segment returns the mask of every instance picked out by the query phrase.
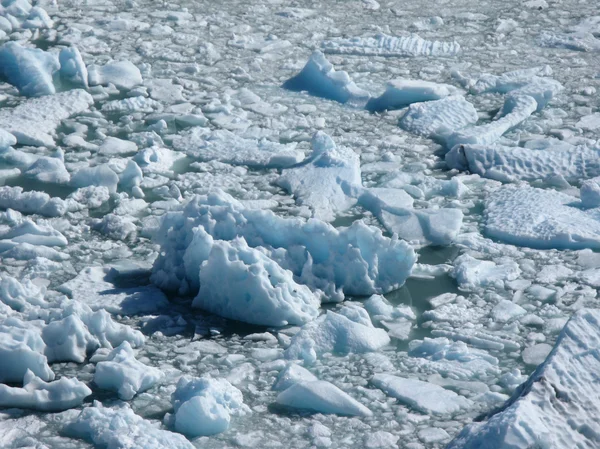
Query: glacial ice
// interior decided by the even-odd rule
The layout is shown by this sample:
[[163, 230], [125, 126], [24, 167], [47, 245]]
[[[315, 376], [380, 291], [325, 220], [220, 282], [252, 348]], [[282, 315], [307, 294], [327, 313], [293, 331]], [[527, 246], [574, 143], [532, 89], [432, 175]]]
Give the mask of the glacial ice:
[[23, 388], [11, 387], [0, 383], [0, 407], [7, 408], [21, 408], [52, 412], [61, 411], [76, 407], [81, 405], [86, 397], [92, 394], [92, 391], [83, 383], [76, 379], [71, 379], [64, 377], [53, 382], [48, 383], [35, 376], [32, 371], [27, 370], [23, 380]]
[[4, 78], [16, 87], [22, 95], [30, 97], [35, 97], [54, 94], [56, 92], [53, 80], [53, 74], [60, 69], [60, 64], [56, 55], [37, 49], [26, 48], [15, 42], [9, 42], [0, 46], [0, 77]]
[[113, 84], [119, 89], [129, 90], [137, 85], [142, 84], [143, 80], [140, 70], [134, 64], [129, 61], [112, 62], [102, 66], [92, 65], [88, 67], [88, 78], [90, 86]]
[[283, 88], [294, 91], [306, 91], [312, 95], [343, 103], [347, 103], [363, 106], [369, 98], [370, 94], [357, 86], [345, 71], [335, 71], [332, 64], [329, 62], [321, 51], [317, 50], [311, 56], [309, 60], [300, 73], [288, 80], [283, 84]]
[[322, 132], [317, 132], [311, 140], [312, 152], [308, 162], [299, 166], [284, 170], [276, 182], [286, 190], [293, 194], [298, 204], [308, 206], [312, 209], [314, 218], [330, 222], [335, 219], [336, 215], [350, 208], [356, 203], [356, 199], [348, 196], [344, 190], [344, 185], [361, 185], [360, 161], [358, 156], [352, 149], [336, 145], [328, 135]]
[[295, 363], [290, 363], [282, 370], [280, 372], [275, 383], [272, 388], [275, 391], [282, 391], [299, 382], [311, 382], [319, 379], [317, 377], [305, 368]]
[[316, 320], [304, 325], [301, 330], [293, 338], [285, 353], [286, 358], [294, 360], [299, 359], [308, 364], [312, 364], [325, 353], [335, 353], [339, 354], [373, 352], [390, 343], [390, 338], [385, 330], [374, 327], [368, 314], [363, 308], [345, 306], [336, 312], [328, 311]]
[[242, 416], [251, 411], [244, 403], [241, 391], [224, 379], [182, 377], [178, 382], [175, 392], [170, 396], [174, 410], [173, 414], [165, 416], [165, 422], [177, 431], [191, 438], [212, 435], [226, 431], [230, 424], [232, 416]]
[[416, 259], [414, 252], [405, 242], [383, 237], [380, 230], [358, 222], [347, 228], [337, 229], [326, 223], [315, 219], [307, 220], [278, 217], [270, 211], [247, 209], [239, 202], [223, 192], [217, 191], [206, 196], [196, 196], [180, 211], [167, 214], [155, 236], [163, 251], [155, 263], [152, 276], [153, 282], [163, 289], [194, 293], [198, 292], [200, 267], [207, 257], [202, 241], [198, 239], [198, 246], [194, 242], [195, 228], [202, 228], [215, 239], [228, 240], [243, 237], [251, 248], [262, 248], [264, 253], [298, 277], [298, 282], [336, 297], [341, 293], [359, 295], [387, 292], [404, 283]]

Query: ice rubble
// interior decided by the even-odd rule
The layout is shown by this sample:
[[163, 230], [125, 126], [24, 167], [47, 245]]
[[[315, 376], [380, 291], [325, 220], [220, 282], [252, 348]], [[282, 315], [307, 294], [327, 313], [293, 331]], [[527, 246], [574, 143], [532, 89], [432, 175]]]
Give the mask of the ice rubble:
[[361, 106], [369, 99], [370, 94], [357, 86], [345, 71], [335, 71], [332, 64], [329, 62], [321, 51], [316, 50], [300, 73], [288, 80], [283, 84], [283, 88], [295, 91], [306, 91], [312, 95], [344, 103], [356, 104]]
[[212, 435], [226, 431], [230, 424], [232, 416], [242, 416], [251, 411], [243, 402], [243, 397], [240, 391], [225, 379], [199, 378], [183, 377], [179, 379], [175, 392], [171, 396], [174, 412], [165, 416], [165, 423], [178, 432], [191, 438]]
[[325, 353], [334, 353], [339, 354], [373, 352], [390, 343], [390, 338], [385, 330], [374, 327], [366, 310], [358, 307], [344, 306], [336, 312], [328, 311], [317, 319], [303, 326], [301, 330], [293, 337], [289, 346], [285, 352], [285, 357], [289, 359], [300, 359], [308, 364], [312, 364]]
[[317, 132], [312, 139], [312, 153], [308, 162], [300, 166], [284, 170], [276, 182], [286, 190], [293, 194], [298, 204], [308, 206], [312, 209], [314, 217], [325, 221], [333, 221], [339, 213], [348, 209], [356, 203], [356, 199], [346, 195], [342, 184], [353, 185], [361, 185], [360, 157], [352, 149], [336, 145], [328, 135], [322, 132]]
[[244, 208], [240, 202], [220, 190], [205, 196], [196, 196], [179, 211], [167, 214], [155, 236], [156, 241], [161, 245], [162, 251], [153, 268], [152, 281], [161, 288], [186, 293], [198, 293], [203, 265], [209, 254], [204, 239], [194, 236], [208, 233], [215, 241], [222, 240], [229, 241], [242, 236], [250, 248], [255, 248], [294, 274], [296, 282], [324, 291], [335, 299], [342, 294], [365, 295], [390, 291], [403, 283], [409, 274], [416, 257], [413, 250], [404, 242], [383, 237], [381, 231], [356, 221], [350, 228], [337, 229], [326, 223], [315, 219], [307, 220], [280, 217], [271, 212]]
[[13, 108], [1, 108], [0, 113], [0, 127], [15, 136], [19, 144], [38, 146], [54, 147], [55, 143], [53, 136], [56, 129], [64, 119], [87, 110], [94, 102], [92, 96], [84, 90], [77, 89], [43, 97], [30, 99]]
[[385, 92], [380, 96], [369, 100], [364, 108], [371, 112], [378, 112], [386, 110], [400, 109], [414, 103], [438, 100], [450, 96], [460, 94], [459, 89], [451, 85], [435, 83], [421, 80], [397, 79], [388, 82]]
[[600, 211], [596, 208], [583, 211], [577, 198], [560, 192], [535, 188], [524, 185], [507, 185], [491, 193], [485, 203], [485, 225], [484, 230], [486, 235], [511, 244], [541, 249], [565, 249], [600, 248]]
[[194, 127], [188, 131], [177, 136], [173, 143], [174, 148], [181, 151], [185, 151], [188, 156], [201, 161], [216, 160], [236, 165], [247, 165], [253, 167], [267, 167], [284, 168], [292, 166], [304, 160], [304, 152], [296, 148], [296, 143], [281, 144], [277, 142], [273, 142], [263, 138], [259, 140], [241, 137], [229, 130], [211, 130], [207, 128]]
[[593, 148], [583, 145], [573, 145], [566, 142], [559, 142], [547, 141], [540, 147], [535, 148], [519, 147], [510, 147], [496, 144], [492, 145], [463, 145], [454, 147], [446, 156], [446, 162], [450, 168], [469, 171], [484, 177], [504, 182], [521, 180], [530, 182], [539, 180], [543, 181], [555, 176], [560, 176], [568, 182], [578, 182], [584, 178], [600, 176], [600, 148]]
[[283, 391], [276, 397], [276, 403], [284, 407], [303, 410], [307, 410], [320, 413], [331, 414], [367, 416], [372, 416], [372, 412], [369, 409], [329, 382], [316, 380], [317, 381], [302, 381], [294, 384]]
[[468, 425], [449, 445], [448, 449], [492, 448], [551, 447], [595, 447], [600, 429], [597, 420], [599, 399], [598, 394], [596, 373], [600, 367], [598, 352], [600, 345], [599, 330], [600, 322], [600, 314], [598, 310], [584, 309], [575, 314], [567, 324], [559, 336], [554, 348], [548, 357], [535, 371], [524, 384], [519, 387], [512, 397], [501, 409], [487, 417], [485, 421]]
[[373, 37], [340, 38], [322, 42], [321, 47], [324, 53], [337, 54], [347, 54], [377, 56], [397, 56], [401, 57], [420, 56], [428, 56], [449, 57], [457, 55], [460, 51], [460, 45], [456, 42], [451, 42], [431, 41], [423, 39], [415, 33], [408, 36], [395, 37], [380, 33]]
[[149, 449], [194, 449], [194, 445], [182, 435], [161, 429], [149, 421], [135, 414], [127, 404], [123, 404], [117, 407], [103, 407], [99, 402], [95, 402], [93, 406], [83, 409], [80, 414], [64, 427], [64, 433], [69, 436], [86, 440], [98, 447], [105, 447], [110, 449], [142, 447]]
[[48, 383], [35, 376], [32, 371], [27, 370], [23, 380], [23, 388], [6, 386], [0, 383], [0, 407], [7, 408], [19, 408], [32, 409], [42, 411], [60, 411], [76, 407], [81, 405], [86, 397], [92, 394], [92, 391], [83, 383], [75, 379], [62, 378], [53, 382]]
[[128, 342], [124, 341], [107, 355], [105, 359], [97, 363], [94, 378], [95, 384], [102, 389], [116, 391], [120, 399], [125, 400], [131, 400], [137, 393], [142, 392], [150, 388], [163, 377], [163, 373], [158, 369], [145, 365], [136, 359], [134, 351]]

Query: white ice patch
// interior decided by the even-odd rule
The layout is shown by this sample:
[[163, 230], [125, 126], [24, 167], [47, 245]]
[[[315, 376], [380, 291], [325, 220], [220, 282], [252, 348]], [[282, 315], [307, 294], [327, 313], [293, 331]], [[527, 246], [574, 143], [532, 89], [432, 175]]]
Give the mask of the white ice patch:
[[597, 419], [600, 401], [596, 374], [600, 368], [600, 360], [598, 353], [600, 346], [600, 313], [596, 310], [584, 309], [573, 316], [560, 335], [554, 348], [548, 357], [500, 410], [483, 422], [471, 424], [462, 431], [447, 448], [452, 449], [472, 449], [484, 446], [492, 448], [517, 447], [534, 447], [549, 444], [554, 447], [595, 447], [600, 429], [600, 425]]
[[296, 383], [277, 395], [276, 403], [287, 408], [312, 411], [317, 413], [347, 415], [352, 416], [371, 416], [372, 412], [366, 407], [357, 401], [334, 385], [329, 382], [317, 381], [300, 382]]
[[454, 268], [451, 274], [455, 277], [460, 287], [464, 289], [475, 290], [484, 287], [496, 286], [503, 288], [505, 282], [517, 279], [520, 275], [521, 271], [517, 263], [512, 260], [506, 260], [498, 264], [494, 262], [478, 260], [467, 254], [464, 254], [453, 261]]
[[370, 94], [357, 86], [345, 71], [335, 71], [332, 64], [328, 61], [322, 52], [317, 50], [313, 53], [305, 66], [300, 73], [287, 81], [283, 84], [283, 88], [295, 91], [306, 91], [312, 95], [344, 103], [348, 103], [356, 105], [364, 105], [369, 98]]
[[383, 34], [378, 34], [372, 37], [339, 38], [334, 40], [324, 41], [321, 46], [324, 53], [337, 54], [350, 54], [354, 55], [399, 57], [414, 56], [428, 56], [449, 57], [457, 55], [460, 51], [460, 45], [456, 42], [429, 41], [422, 38], [416, 34], [412, 34], [408, 36], [396, 37]]
[[310, 382], [318, 380], [316, 376], [306, 369], [301, 366], [294, 363], [291, 363], [280, 372], [275, 383], [272, 388], [275, 391], [282, 391], [299, 382]]
[[176, 137], [173, 142], [174, 148], [180, 151], [185, 151], [188, 156], [201, 161], [217, 160], [223, 162], [236, 165], [247, 165], [253, 167], [266, 167], [285, 168], [301, 162], [304, 158], [304, 152], [296, 148], [296, 143], [283, 144], [265, 139], [253, 139], [241, 137], [228, 130], [214, 130], [196, 127]]
[[102, 389], [116, 391], [120, 399], [125, 400], [131, 400], [136, 394], [144, 391], [150, 388], [163, 377], [163, 373], [157, 369], [146, 365], [138, 361], [130, 344], [126, 340], [123, 343], [109, 353], [105, 359], [97, 363], [94, 378], [94, 383]]
[[64, 215], [67, 211], [67, 205], [61, 198], [51, 198], [47, 193], [35, 191], [24, 192], [22, 187], [14, 187], [4, 186], [0, 188], [0, 209], [11, 209], [28, 214], [37, 214], [52, 217], [56, 217]]
[[370, 99], [367, 103], [365, 107], [368, 111], [377, 112], [388, 110], [400, 109], [414, 103], [438, 100], [449, 96], [461, 94], [460, 90], [453, 86], [446, 84], [442, 84], [421, 80], [398, 79], [388, 82], [385, 92], [379, 97]]
[[596, 209], [582, 210], [577, 198], [551, 190], [544, 190], [521, 185], [517, 186], [505, 186], [490, 194], [485, 203], [485, 234], [492, 238], [511, 244], [541, 249], [567, 249], [600, 248], [600, 212]]
[[64, 119], [85, 111], [94, 103], [92, 96], [84, 90], [78, 89], [70, 91], [24, 101], [14, 108], [0, 108], [0, 127], [14, 135], [19, 144], [37, 146], [54, 147], [55, 143], [53, 136], [57, 128]]
[[251, 411], [243, 402], [242, 392], [224, 379], [182, 377], [178, 382], [175, 392], [170, 396], [174, 409], [174, 413], [165, 417], [165, 423], [177, 431], [191, 438], [216, 434], [226, 431], [230, 424], [232, 416], [242, 416]]
[[336, 218], [337, 214], [351, 208], [357, 201], [346, 194], [342, 185], [361, 185], [360, 158], [352, 149], [336, 145], [328, 135], [322, 132], [317, 132], [312, 139], [312, 152], [310, 161], [303, 165], [283, 171], [277, 182], [283, 188], [293, 194], [298, 204], [308, 206], [312, 209], [314, 217], [325, 221], [332, 221]]
[[431, 383], [409, 378], [404, 378], [388, 374], [377, 374], [371, 379], [371, 383], [376, 387], [384, 391], [388, 395], [419, 411], [429, 414], [454, 414], [464, 409], [468, 409], [473, 404], [470, 400], [453, 392]]
[[140, 70], [134, 64], [129, 61], [119, 61], [117, 62], [112, 62], [103, 66], [91, 65], [88, 69], [89, 86], [114, 84], [118, 89], [127, 90], [131, 89], [137, 85], [142, 84], [143, 80]]
[[92, 391], [83, 383], [76, 379], [71, 379], [64, 377], [56, 381], [48, 383], [35, 376], [32, 371], [27, 370], [23, 380], [23, 388], [11, 387], [0, 383], [0, 407], [7, 408], [20, 408], [51, 412], [57, 412], [80, 406], [86, 397], [92, 394]]

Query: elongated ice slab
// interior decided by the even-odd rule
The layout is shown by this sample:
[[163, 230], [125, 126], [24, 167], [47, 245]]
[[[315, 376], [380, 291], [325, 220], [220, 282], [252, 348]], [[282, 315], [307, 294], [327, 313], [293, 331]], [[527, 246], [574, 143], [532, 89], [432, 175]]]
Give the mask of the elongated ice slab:
[[370, 99], [364, 107], [371, 112], [377, 112], [387, 110], [399, 109], [413, 103], [437, 100], [447, 97], [451, 95], [456, 95], [460, 93], [456, 87], [446, 84], [442, 84], [421, 80], [399, 79], [388, 82], [385, 92], [379, 97]]
[[591, 448], [597, 445], [600, 425], [597, 419], [600, 401], [596, 374], [600, 368], [598, 353], [600, 349], [600, 311], [592, 309], [585, 309], [576, 313], [562, 331], [553, 350], [548, 357], [535, 371], [524, 384], [519, 387], [512, 398], [496, 413], [483, 422], [470, 424], [449, 444], [448, 449], [472, 449], [485, 447], [490, 449], [536, 447], [574, 447]]
[[429, 56], [448, 57], [457, 55], [460, 51], [460, 45], [456, 42], [429, 41], [422, 38], [416, 34], [412, 34], [408, 36], [396, 37], [383, 34], [378, 34], [372, 37], [341, 38], [333, 40], [325, 41], [321, 44], [321, 48], [324, 53], [337, 54], [348, 54], [378, 56], [397, 56], [402, 57], [413, 56]]

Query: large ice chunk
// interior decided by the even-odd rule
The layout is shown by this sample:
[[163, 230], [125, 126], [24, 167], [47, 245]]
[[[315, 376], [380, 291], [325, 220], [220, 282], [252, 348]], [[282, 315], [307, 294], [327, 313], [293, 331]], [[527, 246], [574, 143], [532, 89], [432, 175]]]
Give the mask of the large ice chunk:
[[324, 41], [321, 46], [323, 52], [333, 54], [350, 54], [376, 56], [398, 56], [402, 57], [413, 56], [429, 56], [448, 57], [457, 55], [460, 50], [460, 45], [456, 42], [429, 41], [422, 38], [416, 34], [412, 34], [408, 36], [395, 37], [380, 33], [373, 37], [338, 38], [334, 40]]
[[55, 143], [53, 137], [56, 129], [64, 119], [87, 110], [94, 102], [92, 96], [84, 90], [77, 89], [69, 91], [27, 100], [12, 108], [0, 108], [0, 127], [14, 135], [19, 144], [28, 145], [53, 147]]
[[116, 408], [103, 407], [99, 402], [95, 402], [94, 406], [86, 408], [72, 421], [65, 426], [64, 430], [65, 434], [71, 437], [84, 439], [99, 447], [114, 449], [136, 448], [155, 449], [194, 449], [195, 447], [182, 435], [161, 429], [152, 422], [146, 420], [135, 414], [127, 404], [123, 404]]
[[356, 416], [371, 416], [372, 412], [366, 407], [357, 401], [334, 385], [329, 382], [317, 381], [302, 382], [296, 383], [280, 393], [277, 397], [276, 401], [279, 405], [290, 408], [304, 410], [308, 410], [320, 413]]
[[67, 205], [61, 198], [51, 198], [46, 192], [30, 191], [24, 192], [22, 187], [17, 187], [4, 186], [0, 188], [0, 209], [11, 209], [28, 214], [38, 214], [53, 217], [63, 216], [67, 210]]
[[452, 273], [461, 288], [470, 289], [475, 289], [497, 285], [503, 289], [505, 281], [511, 281], [516, 279], [520, 276], [521, 271], [517, 263], [512, 260], [507, 260], [502, 263], [498, 264], [492, 261], [484, 261], [476, 259], [467, 254], [463, 254], [453, 262], [454, 267]]
[[86, 66], [79, 51], [76, 47], [67, 47], [62, 49], [59, 54], [60, 68], [60, 72], [61, 78], [67, 81], [74, 86], [86, 88], [88, 87], [88, 71]]
[[186, 152], [189, 157], [203, 161], [216, 160], [237, 165], [246, 165], [254, 167], [266, 167], [285, 168], [301, 162], [304, 158], [304, 152], [296, 148], [296, 143], [283, 144], [265, 139], [260, 140], [241, 137], [227, 130], [212, 130], [205, 128], [195, 127], [173, 139], [173, 145], [175, 149]]
[[578, 207], [578, 199], [557, 191], [538, 189], [522, 185], [518, 186], [507, 185], [490, 194], [485, 203], [485, 235], [515, 245], [543, 249], [555, 248], [564, 249], [600, 248], [600, 211], [596, 209], [583, 210]]
[[174, 409], [174, 413], [165, 417], [166, 423], [178, 432], [186, 435], [191, 438], [212, 435], [223, 432], [228, 429], [232, 416], [243, 416], [251, 410], [243, 403], [243, 397], [241, 391], [224, 379], [182, 377], [178, 382], [175, 392], [170, 396]]
[[126, 340], [123, 343], [108, 354], [107, 358], [96, 365], [96, 371], [94, 377], [94, 381], [100, 388], [108, 390], [117, 391], [120, 399], [125, 400], [131, 400], [138, 392], [142, 392], [150, 388], [163, 377], [163, 373], [158, 369], [145, 365], [137, 360], [130, 344]]
[[446, 162], [450, 168], [469, 171], [484, 177], [504, 182], [521, 180], [530, 181], [543, 180], [559, 175], [568, 182], [579, 182], [582, 178], [600, 176], [600, 148], [593, 148], [583, 145], [574, 146], [564, 142], [554, 142], [543, 148], [536, 148], [510, 147], [499, 145], [456, 145], [446, 156]]
[[115, 193], [119, 182], [119, 177], [107, 164], [103, 164], [93, 167], [84, 167], [78, 170], [71, 178], [71, 185], [78, 188], [86, 187], [90, 186], [107, 187], [110, 193]]
[[447, 136], [454, 132], [477, 122], [478, 118], [477, 112], [472, 104], [465, 100], [463, 96], [454, 95], [438, 100], [411, 104], [404, 116], [400, 119], [399, 123], [400, 127], [415, 134], [433, 138], [437, 140], [442, 140]]
[[316, 376], [306, 369], [301, 366], [294, 363], [291, 363], [280, 372], [275, 383], [272, 388], [274, 391], [282, 391], [299, 382], [309, 382], [318, 380]]
[[343, 103], [364, 104], [370, 96], [370, 94], [357, 86], [345, 71], [335, 71], [332, 64], [328, 61], [322, 52], [317, 50], [313, 53], [305, 66], [300, 73], [287, 81], [283, 85], [284, 88], [294, 91], [307, 91], [309, 94]]
[[317, 132], [312, 138], [312, 154], [309, 162], [301, 166], [285, 170], [276, 182], [285, 189], [293, 194], [298, 204], [309, 206], [313, 211], [313, 216], [324, 221], [333, 221], [338, 213], [348, 209], [355, 204], [357, 200], [345, 194], [342, 184], [355, 185], [361, 185], [360, 157], [352, 149], [336, 145], [328, 135], [322, 132]]
[[90, 86], [112, 84], [120, 89], [127, 90], [131, 89], [137, 85], [142, 84], [143, 80], [140, 70], [134, 64], [129, 61], [119, 61], [109, 63], [103, 66], [91, 65], [88, 69], [88, 80]]
[[284, 353], [287, 359], [301, 359], [308, 363], [314, 363], [318, 357], [325, 353], [335, 353], [340, 354], [373, 352], [390, 343], [390, 338], [385, 330], [374, 327], [366, 310], [358, 307], [351, 307], [345, 306], [337, 312], [329, 311], [313, 322], [307, 324], [293, 337], [290, 345]]
[[371, 380], [372, 384], [386, 393], [413, 408], [424, 413], [431, 414], [451, 414], [459, 412], [462, 409], [469, 408], [472, 404], [470, 400], [451, 391], [434, 384], [410, 378], [404, 378], [388, 374], [376, 374]]
[[201, 241], [199, 248], [194, 245], [195, 228], [201, 227], [216, 240], [232, 240], [239, 236], [244, 238], [250, 247], [257, 248], [294, 274], [296, 282], [333, 294], [337, 292], [356, 295], [366, 295], [391, 291], [404, 283], [416, 259], [414, 251], [405, 242], [384, 237], [379, 229], [370, 227], [359, 221], [347, 228], [338, 229], [317, 219], [306, 220], [279, 217], [270, 211], [244, 208], [240, 202], [221, 191], [216, 191], [206, 196], [196, 196], [184, 206], [183, 210], [167, 214], [155, 236], [155, 240], [161, 245], [161, 253], [153, 268], [152, 281], [162, 289], [177, 290], [183, 294], [198, 292], [200, 267], [208, 255]]
[[378, 112], [386, 110], [400, 109], [414, 103], [438, 100], [453, 95], [457, 95], [461, 93], [456, 87], [446, 84], [442, 84], [421, 80], [399, 79], [388, 82], [385, 92], [379, 97], [370, 99], [364, 108], [372, 112]]
[[485, 447], [491, 449], [537, 447], [572, 447], [591, 448], [597, 446], [600, 424], [596, 418], [600, 412], [600, 398], [597, 375], [600, 368], [598, 353], [600, 349], [600, 311], [585, 309], [576, 313], [567, 324], [561, 333], [554, 348], [548, 357], [535, 371], [524, 384], [518, 388], [511, 399], [497, 412], [492, 414], [484, 421], [468, 425], [450, 444], [447, 449], [472, 449]]
[[39, 49], [32, 49], [23, 47], [19, 44], [11, 41], [6, 43], [0, 47], [0, 76], [16, 87], [23, 96], [34, 97], [53, 94], [56, 92], [53, 82], [53, 74], [60, 69], [60, 64], [55, 54], [49, 53]]
[[35, 376], [32, 371], [27, 370], [23, 380], [23, 388], [6, 386], [0, 383], [0, 407], [9, 408], [19, 408], [32, 409], [41, 411], [54, 412], [66, 410], [81, 405], [86, 397], [93, 393], [86, 385], [75, 378], [71, 379], [64, 377], [56, 381], [48, 383]]

